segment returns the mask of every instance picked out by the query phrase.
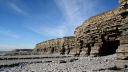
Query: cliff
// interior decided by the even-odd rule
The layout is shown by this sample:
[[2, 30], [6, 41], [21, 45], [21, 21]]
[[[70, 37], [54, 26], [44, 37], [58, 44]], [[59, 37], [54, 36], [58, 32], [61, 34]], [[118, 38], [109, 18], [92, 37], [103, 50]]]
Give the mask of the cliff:
[[82, 47], [83, 48], [79, 47], [79, 49], [81, 48], [82, 49], [86, 49], [87, 51], [85, 52], [90, 52], [87, 54], [91, 55], [89, 54], [96, 56], [98, 55], [99, 56], [107, 55], [112, 54], [117, 52], [118, 54], [118, 58], [121, 59], [126, 59], [128, 56], [128, 48], [127, 50], [128, 46], [128, 15], [128, 0], [120, 0], [119, 3], [120, 3], [120, 7], [109, 11], [92, 17], [84, 22], [81, 26], [76, 28], [75, 32], [74, 32], [78, 42], [80, 42], [81, 41], [83, 45]]
[[56, 39], [51, 40], [47, 41], [37, 44], [35, 50], [34, 48], [34, 52], [39, 53], [39, 52], [44, 53], [56, 53], [63, 54], [80, 55], [88, 55], [99, 56], [103, 56], [112, 54], [117, 53], [117, 58], [120, 59], [128, 59], [128, 0], [119, 0], [120, 6], [117, 8], [92, 17], [87, 20], [80, 26], [76, 28], [74, 32], [75, 36], [73, 37], [67, 37]]
[[37, 53], [42, 54], [40, 53], [47, 54], [54, 54], [52, 53], [59, 54], [74, 54], [73, 51], [75, 48], [75, 37], [73, 36], [69, 36], [71, 37], [66, 37], [62, 38], [54, 39], [46, 41], [36, 44], [36, 48], [34, 49], [34, 53]]

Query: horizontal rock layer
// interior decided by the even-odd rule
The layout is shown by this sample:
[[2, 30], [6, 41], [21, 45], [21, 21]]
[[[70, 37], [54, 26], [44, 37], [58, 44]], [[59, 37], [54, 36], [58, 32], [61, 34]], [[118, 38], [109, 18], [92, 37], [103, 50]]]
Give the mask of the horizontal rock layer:
[[117, 53], [118, 56], [116, 57], [119, 59], [128, 59], [128, 0], [119, 0], [120, 5], [119, 8], [114, 9], [109, 11], [92, 17], [87, 20], [80, 26], [76, 28], [74, 32], [75, 36], [73, 37], [67, 37], [56, 39], [51, 40], [47, 41], [37, 44], [35, 50], [34, 48], [34, 52], [39, 53], [39, 52], [44, 53], [54, 53], [63, 54], [80, 55], [87, 55], [100, 56], [109, 55], [115, 53]]
[[98, 56], [96, 55], [100, 56], [112, 54], [117, 52], [118, 56], [118, 59], [126, 59], [128, 56], [128, 25], [128, 0], [120, 0], [119, 3], [120, 3], [120, 7], [109, 11], [98, 15], [96, 16], [94, 16], [87, 20], [80, 26], [76, 28], [74, 34], [75, 32], [75, 36], [77, 40], [77, 42], [82, 42], [82, 49], [80, 46], [79, 49], [82, 50], [83, 48], [87, 50], [86, 53], [87, 51], [90, 56], [90, 54], [96, 56]]
[[56, 39], [50, 40], [43, 42], [37, 44], [35, 49], [34, 50], [35, 53], [43, 53], [50, 54], [54, 53], [61, 54], [74, 54], [75, 44], [76, 40], [75, 42], [75, 37], [73, 36], [71, 36], [69, 37], [60, 38]]

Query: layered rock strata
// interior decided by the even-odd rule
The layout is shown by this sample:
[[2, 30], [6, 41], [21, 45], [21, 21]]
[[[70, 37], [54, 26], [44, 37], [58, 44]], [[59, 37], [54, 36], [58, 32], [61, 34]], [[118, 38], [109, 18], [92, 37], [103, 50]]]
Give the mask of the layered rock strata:
[[107, 12], [100, 14], [96, 16], [94, 16], [84, 22], [81, 26], [77, 27], [75, 31], [75, 35], [77, 39], [78, 42], [81, 41], [83, 45], [82, 49], [83, 48], [91, 49], [89, 50], [90, 52], [88, 53], [95, 56], [100, 55], [100, 56], [112, 54], [117, 52], [118, 54], [118, 58], [121, 59], [126, 59], [128, 56], [128, 0], [119, 0], [120, 6], [120, 7], [113, 10], [111, 10]]
[[60, 38], [56, 39], [50, 40], [36, 44], [36, 49], [35, 47], [34, 52], [42, 54], [40, 53], [50, 54], [54, 54], [52, 53], [59, 54], [75, 54], [74, 50], [75, 51], [77, 51], [73, 49], [75, 49], [75, 41], [76, 43], [75, 38], [74, 36], [71, 36], [69, 37]]
[[128, 59], [128, 0], [119, 0], [120, 6], [117, 8], [109, 11], [92, 17], [87, 20], [80, 26], [76, 28], [74, 32], [75, 36], [69, 37], [67, 37], [56, 39], [51, 40], [40, 43], [36, 45], [35, 52], [50, 53], [68, 54], [77, 55], [85, 55], [102, 56], [109, 55], [115, 53], [117, 53], [118, 56], [116, 57], [119, 59]]

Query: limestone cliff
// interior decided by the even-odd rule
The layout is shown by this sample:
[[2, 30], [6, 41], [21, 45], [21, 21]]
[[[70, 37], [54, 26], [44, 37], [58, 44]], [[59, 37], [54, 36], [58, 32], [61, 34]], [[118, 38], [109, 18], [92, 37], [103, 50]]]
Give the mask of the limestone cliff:
[[102, 56], [107, 55], [115, 53], [117, 53], [118, 57], [116, 58], [121, 59], [128, 59], [128, 0], [119, 0], [120, 6], [117, 8], [92, 17], [87, 20], [80, 26], [76, 28], [74, 32], [75, 36], [69, 37], [67, 37], [56, 39], [51, 40], [47, 41], [37, 44], [35, 49], [34, 50], [35, 52], [48, 53], [55, 53], [64, 54], [81, 55], [85, 55]]
[[34, 52], [40, 53], [51, 54], [55, 53], [60, 54], [74, 54], [75, 44], [75, 37], [73, 36], [71, 36], [69, 37], [60, 38], [56, 39], [50, 40], [43, 42], [37, 44], [35, 50], [34, 48]]
[[[94, 16], [84, 22], [81, 26], [76, 28], [75, 32], [74, 32], [78, 42], [80, 42], [81, 41], [83, 45], [82, 49], [86, 49], [89, 53], [87, 54], [91, 55], [89, 54], [96, 56], [96, 55], [100, 55], [100, 56], [112, 54], [116, 52], [118, 53], [118, 58], [123, 59], [127, 58], [128, 56], [128, 48], [127, 50], [128, 46], [128, 16], [128, 0], [119, 0], [120, 6], [120, 7], [110, 11], [100, 14], [96, 16]], [[82, 47], [77, 48], [79, 49]]]

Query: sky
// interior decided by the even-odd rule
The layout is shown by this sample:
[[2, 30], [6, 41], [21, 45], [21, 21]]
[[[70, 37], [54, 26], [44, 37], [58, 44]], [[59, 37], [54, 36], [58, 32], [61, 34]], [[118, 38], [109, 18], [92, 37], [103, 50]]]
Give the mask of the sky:
[[94, 16], [96, 15], [107, 11], [118, 7], [119, 6], [118, 1], [119, 0], [0, 0], [0, 51], [9, 51], [13, 49], [17, 49], [30, 48], [32, 49], [35, 48], [35, 44], [51, 39], [60, 38], [66, 36], [72, 36], [74, 35], [74, 31], [76, 27], [82, 25], [83, 22], [92, 16]]

